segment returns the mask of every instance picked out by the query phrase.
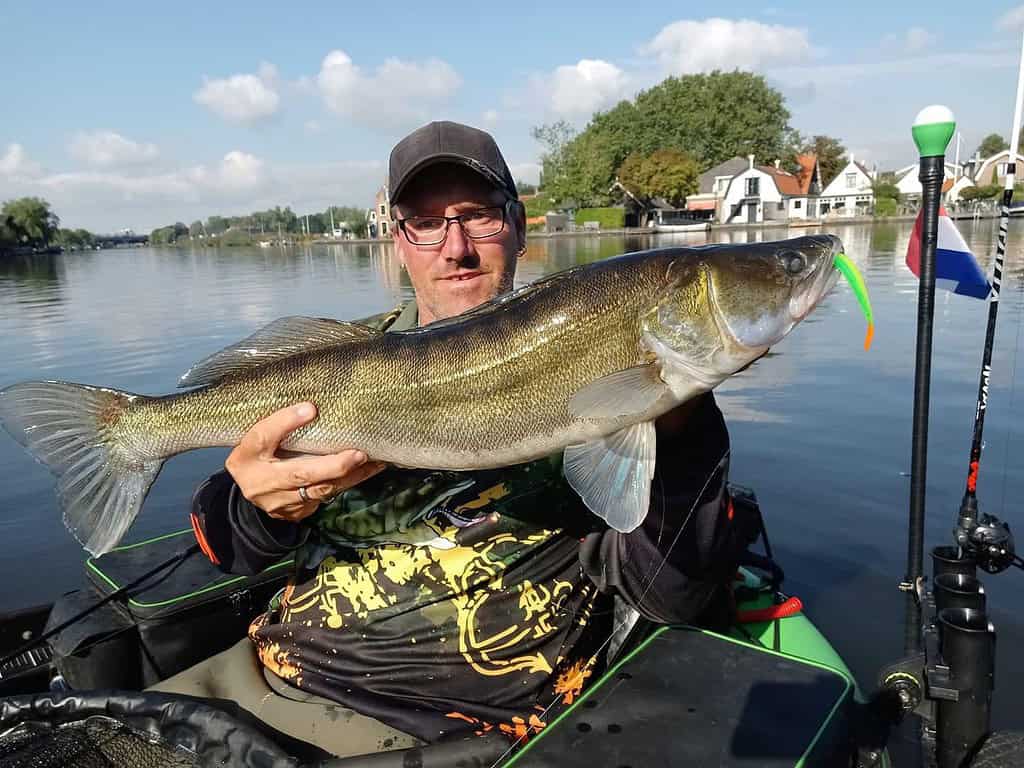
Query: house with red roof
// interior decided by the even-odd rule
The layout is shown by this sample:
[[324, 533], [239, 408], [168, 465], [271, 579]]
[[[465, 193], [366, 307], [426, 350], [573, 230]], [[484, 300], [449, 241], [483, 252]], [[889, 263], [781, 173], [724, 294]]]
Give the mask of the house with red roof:
[[816, 157], [810, 154], [798, 157], [799, 170], [795, 173], [783, 170], [778, 160], [772, 165], [756, 165], [754, 155], [748, 155], [747, 167], [734, 175], [730, 180], [718, 208], [718, 221], [722, 223], [758, 223], [817, 217], [817, 195], [822, 190]]

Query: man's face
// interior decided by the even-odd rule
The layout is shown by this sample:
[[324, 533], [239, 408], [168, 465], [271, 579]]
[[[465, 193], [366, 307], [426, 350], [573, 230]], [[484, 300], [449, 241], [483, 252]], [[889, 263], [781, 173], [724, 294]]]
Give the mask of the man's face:
[[[525, 243], [525, 222], [521, 206], [509, 206], [506, 210], [505, 226], [500, 233], [483, 239], [469, 239], [457, 223], [452, 222], [442, 243], [427, 246], [411, 243], [397, 225], [392, 232], [398, 255], [407, 269], [416, 294], [420, 325], [460, 314], [511, 289], [518, 253]], [[459, 165], [440, 164], [428, 168], [418, 175], [403, 192], [401, 203], [395, 206], [398, 219], [416, 216], [454, 216], [485, 207], [505, 205], [507, 198], [504, 193], [487, 183], [480, 175]]]

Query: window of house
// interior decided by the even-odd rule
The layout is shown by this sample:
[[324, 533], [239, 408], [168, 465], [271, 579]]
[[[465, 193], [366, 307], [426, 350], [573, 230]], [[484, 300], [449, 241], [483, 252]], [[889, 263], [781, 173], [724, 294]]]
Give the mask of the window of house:
[[850, 172], [846, 174], [846, 186], [849, 188], [855, 188], [857, 180], [857, 176], [856, 172]]
[[998, 176], [1005, 176], [1007, 172], [1008, 162], [997, 163], [996, 172]]
[[387, 213], [386, 212], [385, 205], [381, 203], [380, 208], [380, 215], [383, 216]]
[[727, 188], [729, 182], [729, 178], [720, 178], [716, 180], [716, 194], [720, 195], [724, 193]]
[[795, 200], [793, 206], [794, 210], [800, 210], [802, 207], [802, 201], [800, 200]]
[[783, 211], [785, 207], [785, 205], [783, 201], [779, 201], [777, 204], [777, 210], [779, 211]]
[[750, 177], [746, 179], [746, 196], [759, 196], [759, 178], [755, 177]]
[[388, 230], [387, 223], [388, 222], [381, 222], [381, 233], [382, 235], [386, 235]]

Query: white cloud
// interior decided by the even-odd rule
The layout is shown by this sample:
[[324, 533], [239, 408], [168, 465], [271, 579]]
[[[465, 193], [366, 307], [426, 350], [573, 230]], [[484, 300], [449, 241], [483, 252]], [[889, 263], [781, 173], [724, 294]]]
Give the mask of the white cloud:
[[[142, 232], [177, 220], [187, 222], [214, 214], [234, 215], [277, 205], [290, 205], [297, 211], [323, 210], [329, 204], [366, 204], [379, 186], [386, 170], [382, 160], [292, 165], [274, 165], [250, 153], [234, 149], [218, 161], [161, 172], [150, 172], [122, 169], [53, 173], [31, 178], [10, 178], [2, 172], [6, 165], [0, 164], [0, 199], [24, 195], [39, 195], [49, 200], [67, 226], [81, 226], [96, 231], [111, 231], [128, 225]], [[0, 163], [7, 163], [9, 152], [0, 155]]]
[[497, 110], [493, 109], [487, 109], [482, 116], [482, 121], [486, 126], [495, 126], [499, 120], [499, 114]]
[[922, 27], [916, 26], [909, 28], [903, 35], [890, 34], [883, 37], [883, 45], [889, 49], [895, 48], [904, 53], [914, 54], [923, 52], [935, 45], [938, 39], [937, 35]]
[[666, 74], [681, 74], [703, 72], [715, 69], [761, 69], [771, 66], [808, 60], [813, 53], [806, 29], [742, 19], [710, 18], [702, 21], [682, 20], [667, 25], [650, 41], [641, 47], [641, 53], [655, 57]]
[[323, 132], [323, 127], [319, 121], [315, 120], [307, 120], [303, 126], [304, 133], [307, 135], [315, 135]]
[[461, 86], [462, 80], [456, 71], [444, 61], [433, 58], [418, 63], [389, 58], [372, 73], [366, 73], [342, 50], [333, 50], [326, 55], [316, 78], [317, 87], [327, 107], [335, 113], [365, 124], [393, 124], [397, 121], [406, 123], [427, 119], [436, 108], [446, 103]]
[[10, 143], [0, 158], [0, 176], [13, 178], [32, 177], [40, 173], [40, 166], [29, 158], [22, 145], [15, 143]]
[[566, 116], [590, 116], [593, 112], [613, 104], [625, 96], [629, 88], [629, 78], [619, 67], [604, 60], [592, 59], [582, 59], [574, 65], [559, 66], [551, 75], [537, 83], [547, 94], [549, 109], [556, 114]]
[[193, 96], [194, 100], [230, 122], [253, 123], [270, 117], [278, 110], [280, 99], [277, 90], [277, 73], [272, 64], [262, 63], [257, 74], [239, 74], [221, 79], [204, 79], [204, 84]]
[[113, 131], [96, 131], [91, 133], [79, 132], [72, 139], [68, 147], [70, 154], [88, 165], [99, 168], [108, 168], [121, 166], [145, 164], [155, 159], [160, 154], [155, 144], [135, 142]]
[[996, 24], [997, 28], [1009, 31], [1015, 31], [1024, 26], [1024, 5], [1013, 8], [1006, 12], [997, 20]]

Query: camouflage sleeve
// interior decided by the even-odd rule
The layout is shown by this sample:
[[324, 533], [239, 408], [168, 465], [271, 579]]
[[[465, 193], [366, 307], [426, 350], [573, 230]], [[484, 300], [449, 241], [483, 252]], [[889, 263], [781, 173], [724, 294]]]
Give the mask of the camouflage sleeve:
[[309, 533], [308, 527], [292, 522], [271, 518], [244, 498], [231, 476], [224, 470], [208, 478], [194, 493], [191, 515], [194, 532], [204, 554], [224, 572], [243, 575], [254, 575], [275, 563], [304, 543]]

